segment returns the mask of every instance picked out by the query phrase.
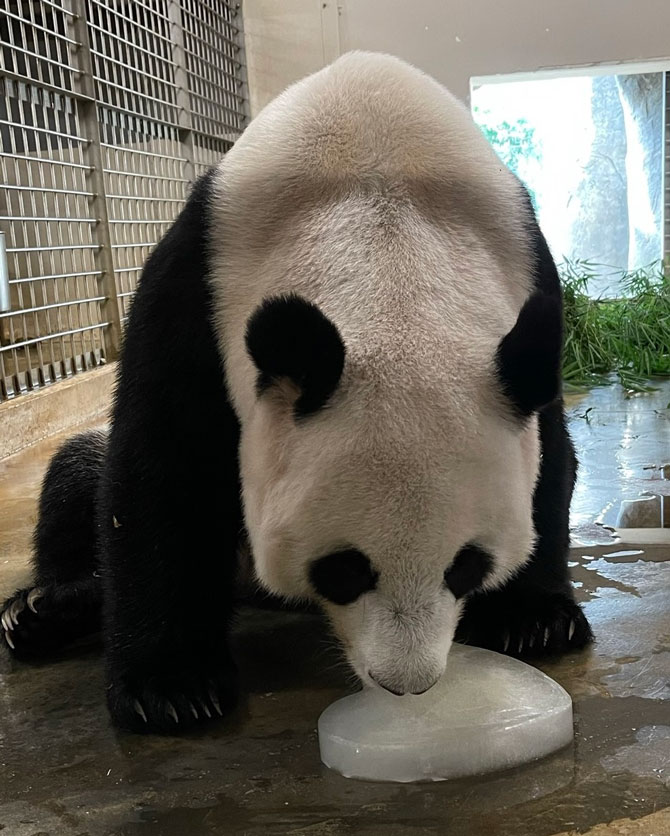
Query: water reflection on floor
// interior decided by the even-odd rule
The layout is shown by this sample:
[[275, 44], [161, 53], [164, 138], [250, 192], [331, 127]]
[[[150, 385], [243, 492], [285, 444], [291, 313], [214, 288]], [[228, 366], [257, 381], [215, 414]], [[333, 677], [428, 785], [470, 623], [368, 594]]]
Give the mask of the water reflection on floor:
[[643, 491], [670, 493], [670, 481], [662, 482], [659, 466], [670, 463], [670, 381], [663, 381], [656, 392], [627, 398], [624, 390], [618, 385], [595, 388], [586, 394], [566, 397], [570, 430], [580, 459], [580, 469], [571, 511], [571, 523], [573, 527], [580, 527], [597, 521], [614, 526], [622, 499], [636, 499]]
[[[102, 659], [96, 650], [39, 665], [19, 665], [0, 651], [0, 832], [9, 836], [294, 836], [407, 836], [430, 833], [458, 836], [576, 836], [670, 836], [670, 623], [669, 619], [670, 551], [667, 542], [631, 541], [623, 537], [608, 545], [574, 545], [569, 559], [574, 588], [597, 637], [594, 647], [541, 665], [574, 699], [575, 743], [541, 761], [498, 774], [435, 784], [393, 785], [348, 781], [320, 765], [315, 723], [322, 710], [351, 686], [323, 622], [313, 615], [242, 610], [237, 626], [234, 652], [240, 668], [244, 696], [238, 713], [208, 730], [181, 738], [146, 738], [116, 733], [110, 726], [105, 706]], [[644, 467], [670, 461], [670, 383], [655, 395], [627, 400], [614, 388], [596, 390], [569, 405], [571, 428], [583, 463], [572, 518], [581, 526], [600, 518], [611, 523], [621, 498], [634, 496], [653, 473]], [[50, 439], [0, 464], [0, 598], [28, 582], [30, 543], [40, 479], [60, 439]], [[597, 543], [612, 536], [607, 530], [592, 525]]]

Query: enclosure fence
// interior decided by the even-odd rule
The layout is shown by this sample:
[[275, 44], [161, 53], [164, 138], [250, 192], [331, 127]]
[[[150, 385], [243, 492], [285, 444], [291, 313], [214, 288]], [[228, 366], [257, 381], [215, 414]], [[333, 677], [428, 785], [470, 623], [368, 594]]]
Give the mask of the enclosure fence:
[[243, 129], [247, 107], [240, 3], [223, 0], [2, 0], [0, 14], [0, 403], [117, 358], [122, 329], [143, 263], [180, 209], [192, 179], [222, 157]]
[[663, 194], [662, 227], [664, 237], [663, 244], [663, 257], [666, 274], [670, 271], [670, 72], [665, 72], [663, 76], [663, 101], [664, 107], [663, 130]]

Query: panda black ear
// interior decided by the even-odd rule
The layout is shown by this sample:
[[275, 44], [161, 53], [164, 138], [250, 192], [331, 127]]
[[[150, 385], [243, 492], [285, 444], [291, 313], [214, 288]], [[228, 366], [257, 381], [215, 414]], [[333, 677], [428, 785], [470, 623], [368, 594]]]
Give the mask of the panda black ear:
[[561, 378], [561, 355], [563, 331], [561, 298], [559, 294], [536, 291], [527, 300], [521, 310], [513, 328], [501, 341], [498, 347], [496, 358], [497, 373], [505, 394], [520, 415], [526, 417], [554, 400], [560, 394]]
[[288, 378], [301, 390], [294, 406], [295, 415], [301, 417], [312, 413], [324, 406], [338, 385], [344, 365], [345, 347], [336, 326], [313, 304], [296, 295], [285, 295], [266, 300], [255, 310], [248, 323], [246, 333], [246, 347], [259, 372], [257, 386], [259, 394], [283, 378]]

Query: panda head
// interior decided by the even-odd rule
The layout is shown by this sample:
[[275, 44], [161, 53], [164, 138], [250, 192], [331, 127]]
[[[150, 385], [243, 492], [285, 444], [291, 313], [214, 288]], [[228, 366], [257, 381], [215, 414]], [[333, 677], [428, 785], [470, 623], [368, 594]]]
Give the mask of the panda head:
[[472, 591], [498, 587], [524, 564], [533, 547], [532, 498], [540, 460], [536, 411], [558, 395], [561, 322], [560, 299], [536, 293], [526, 301], [513, 328], [501, 338], [484, 367], [467, 371], [474, 384], [454, 389], [439, 373], [425, 374], [382, 346], [385, 362], [370, 353], [371, 339], [363, 340], [364, 351], [352, 335], [348, 345], [341, 329], [316, 305], [294, 294], [267, 299], [249, 318], [245, 345], [256, 370], [257, 399], [243, 427], [240, 454], [245, 518], [259, 581], [270, 591], [284, 597], [317, 599], [325, 610], [352, 666], [363, 683], [375, 682], [395, 694], [420, 693], [431, 687], [443, 673], [463, 602]]

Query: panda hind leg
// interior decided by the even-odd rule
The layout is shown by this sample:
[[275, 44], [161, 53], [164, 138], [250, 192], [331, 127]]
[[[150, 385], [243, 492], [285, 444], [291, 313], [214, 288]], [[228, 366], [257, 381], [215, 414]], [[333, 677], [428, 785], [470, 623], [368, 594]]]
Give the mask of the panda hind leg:
[[101, 599], [99, 585], [95, 580], [58, 584], [38, 585], [19, 589], [3, 603], [0, 613], [3, 640], [13, 656], [21, 661], [34, 661], [43, 660], [84, 639], [88, 640], [98, 636], [100, 629]]
[[15, 658], [25, 661], [43, 659], [80, 640], [99, 634], [101, 618], [101, 589], [96, 566], [95, 500], [106, 449], [106, 435], [101, 432], [87, 432], [68, 440], [53, 457], [43, 481], [39, 505], [38, 520], [34, 534], [33, 579], [27, 587], [18, 590], [0, 606], [0, 636]]
[[559, 399], [542, 410], [539, 415], [540, 438], [543, 456], [534, 498], [534, 522], [537, 534], [535, 551], [520, 573], [500, 589], [473, 594], [467, 601], [456, 635], [456, 640], [519, 657], [541, 657], [558, 655], [584, 648], [593, 641], [593, 634], [584, 612], [575, 600], [568, 569], [569, 539], [569, 510], [578, 463], [567, 431], [562, 403]]

